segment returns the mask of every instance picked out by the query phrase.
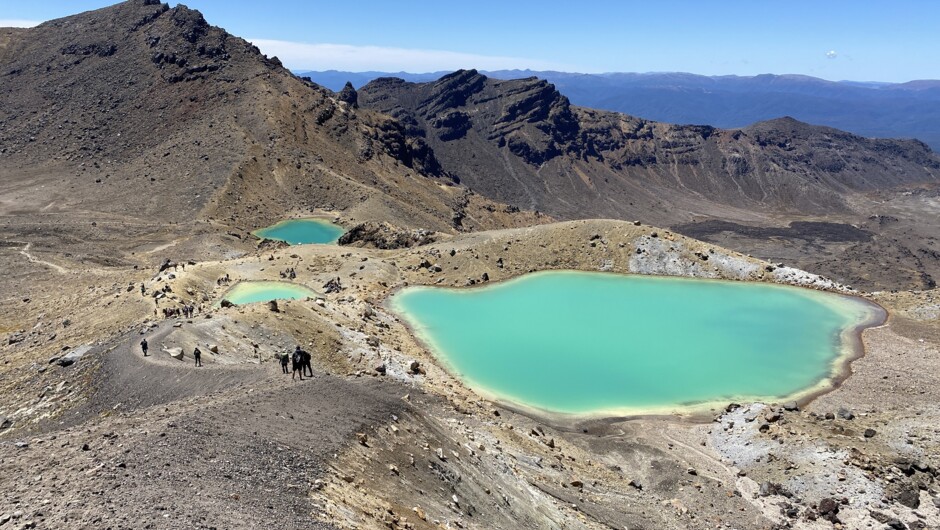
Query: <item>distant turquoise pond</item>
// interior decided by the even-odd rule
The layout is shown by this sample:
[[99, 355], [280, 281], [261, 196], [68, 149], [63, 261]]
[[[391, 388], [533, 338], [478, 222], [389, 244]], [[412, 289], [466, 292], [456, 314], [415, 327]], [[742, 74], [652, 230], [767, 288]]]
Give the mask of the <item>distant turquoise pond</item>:
[[583, 415], [606, 415], [680, 411], [704, 405], [747, 399], [783, 399], [813, 390], [836, 376], [844, 356], [857, 347], [857, 329], [881, 320], [883, 310], [859, 299], [804, 289], [765, 284], [563, 271], [534, 273], [503, 283], [472, 289], [409, 287], [392, 296], [390, 306], [403, 317], [449, 371], [484, 396], [547, 412]]
[[324, 244], [335, 243], [344, 232], [342, 227], [327, 221], [318, 219], [294, 219], [283, 221], [268, 227], [253, 231], [254, 235], [260, 238], [283, 241], [291, 245], [306, 244]]
[[312, 298], [318, 296], [316, 292], [302, 285], [287, 282], [273, 281], [244, 281], [238, 283], [226, 292], [222, 298], [238, 305], [277, 300], [286, 300]]

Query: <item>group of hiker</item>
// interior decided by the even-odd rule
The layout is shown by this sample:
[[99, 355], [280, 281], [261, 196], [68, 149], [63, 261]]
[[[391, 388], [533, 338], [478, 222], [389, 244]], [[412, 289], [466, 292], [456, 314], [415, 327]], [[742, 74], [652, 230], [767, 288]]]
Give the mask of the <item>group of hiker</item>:
[[227, 273], [217, 279], [216, 282], [218, 286], [225, 285], [229, 284], [231, 281], [230, 277], [228, 273]]
[[283, 279], [290, 279], [292, 280], [296, 278], [296, 274], [295, 269], [292, 267], [280, 272], [280, 277]]
[[167, 319], [172, 318], [176, 318], [181, 316], [184, 318], [192, 318], [196, 310], [195, 306], [189, 305], [184, 305], [183, 307], [179, 307], [165, 308], [162, 309], [164, 318]]
[[292, 364], [292, 381], [299, 372], [301, 382], [306, 372], [310, 372], [308, 377], [313, 377], [313, 374], [310, 354], [297, 345], [294, 350], [293, 354], [283, 353], [280, 356], [280, 361], [283, 373], [288, 373], [288, 363]]
[[[312, 378], [313, 377], [312, 362], [312, 355], [303, 349], [297, 344], [292, 354], [286, 352], [279, 355], [280, 363], [284, 374], [291, 373], [292, 381], [299, 373], [299, 377], [302, 382], [305, 375]], [[193, 351], [194, 367], [202, 367], [201, 356], [201, 351], [197, 345]], [[147, 339], [143, 338], [140, 343], [140, 347], [144, 357], [148, 357], [149, 345]], [[291, 364], [292, 371], [288, 371], [288, 364]]]

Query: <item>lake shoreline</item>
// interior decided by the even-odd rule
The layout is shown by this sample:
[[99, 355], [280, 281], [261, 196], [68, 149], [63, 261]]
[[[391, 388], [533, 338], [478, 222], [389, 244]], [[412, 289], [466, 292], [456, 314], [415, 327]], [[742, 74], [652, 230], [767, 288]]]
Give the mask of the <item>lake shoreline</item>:
[[[546, 422], [558, 429], [576, 431], [637, 419], [668, 418], [697, 423], [708, 423], [729, 404], [753, 402], [774, 403], [797, 402], [802, 408], [820, 396], [836, 390], [852, 374], [851, 363], [865, 356], [863, 334], [865, 330], [884, 325], [889, 317], [888, 312], [878, 304], [861, 296], [823, 291], [811, 288], [770, 282], [695, 278], [676, 276], [612, 273], [601, 273], [617, 276], [647, 278], [667, 278], [673, 280], [707, 281], [734, 284], [753, 284], [773, 288], [787, 289], [798, 288], [790, 292], [801, 292], [815, 298], [819, 294], [834, 295], [853, 304], [860, 304], [864, 310], [858, 312], [863, 318], [840, 333], [840, 352], [832, 359], [830, 372], [812, 385], [778, 397], [743, 395], [677, 405], [646, 407], [641, 406], [594, 410], [589, 412], [560, 412], [524, 403], [522, 399], [513, 399], [489, 389], [461, 373], [446, 357], [437, 354], [438, 349], [425, 331], [415, 323], [393, 298], [404, 289], [439, 289], [462, 293], [483, 290], [517, 280], [547, 273], [580, 273], [597, 272], [572, 269], [561, 269], [525, 273], [488, 284], [459, 287], [438, 287], [423, 284], [399, 287], [385, 297], [383, 305], [394, 313], [415, 339], [435, 360], [443, 370], [471, 392], [497, 405]], [[832, 304], [832, 300], [826, 300], [826, 305]]]

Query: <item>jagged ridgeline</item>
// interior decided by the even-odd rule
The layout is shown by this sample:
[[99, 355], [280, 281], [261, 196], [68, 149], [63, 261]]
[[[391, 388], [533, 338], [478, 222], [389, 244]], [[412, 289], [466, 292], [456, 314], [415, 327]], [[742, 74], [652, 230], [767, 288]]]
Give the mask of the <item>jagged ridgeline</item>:
[[940, 159], [919, 141], [867, 139], [830, 128], [812, 126], [787, 118], [758, 123], [745, 129], [724, 130], [711, 127], [662, 124], [616, 113], [575, 107], [548, 82], [535, 78], [502, 81], [485, 77], [474, 70], [459, 71], [429, 83], [411, 83], [393, 78], [380, 78], [359, 89], [358, 104], [392, 115], [405, 124], [408, 136], [423, 139], [433, 148], [444, 169], [475, 190], [500, 201], [547, 212], [559, 217], [644, 217], [663, 224], [687, 219], [690, 211], [719, 214], [734, 208], [809, 214], [848, 210], [846, 195], [939, 179]]

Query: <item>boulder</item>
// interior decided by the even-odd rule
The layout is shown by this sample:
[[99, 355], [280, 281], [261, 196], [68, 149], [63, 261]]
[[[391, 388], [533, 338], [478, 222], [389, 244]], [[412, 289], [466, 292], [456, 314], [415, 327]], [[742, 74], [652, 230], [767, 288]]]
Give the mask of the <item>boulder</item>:
[[877, 431], [871, 428], [866, 428], [863, 434], [865, 438], [870, 438], [874, 437], [877, 433]]
[[213, 353], [214, 354], [218, 354], [219, 352], [219, 346], [216, 344], [209, 344], [208, 347], [209, 351]]
[[182, 360], [184, 355], [183, 352], [182, 348], [169, 348], [166, 350], [169, 355], [175, 359], [180, 360]]
[[9, 418], [0, 416], [0, 431], [6, 430], [12, 426], [12, 422]]
[[413, 360], [410, 364], [409, 369], [412, 374], [419, 374], [424, 373], [424, 369], [421, 366], [419, 361], [415, 360]]
[[918, 509], [920, 505], [919, 489], [917, 487], [910, 485], [903, 486], [896, 496], [899, 503], [912, 509]]
[[279, 306], [277, 300], [269, 300], [268, 304], [270, 311], [275, 312], [280, 312]]
[[832, 498], [827, 497], [820, 500], [818, 504], [817, 510], [819, 517], [833, 523], [839, 522], [837, 515], [839, 512], [839, 502]]
[[90, 350], [91, 346], [86, 345], [76, 348], [60, 358], [56, 361], [59, 366], [66, 367], [71, 365], [80, 360], [82, 356]]
[[229, 300], [227, 299], [223, 299], [220, 303], [221, 308], [226, 308], [235, 307], [236, 305]]
[[796, 401], [789, 401], [791, 402], [784, 403], [782, 406], [785, 411], [792, 412], [799, 411], [800, 409]]
[[853, 420], [855, 416], [852, 411], [844, 407], [840, 407], [837, 413], [838, 417], [845, 420]]

